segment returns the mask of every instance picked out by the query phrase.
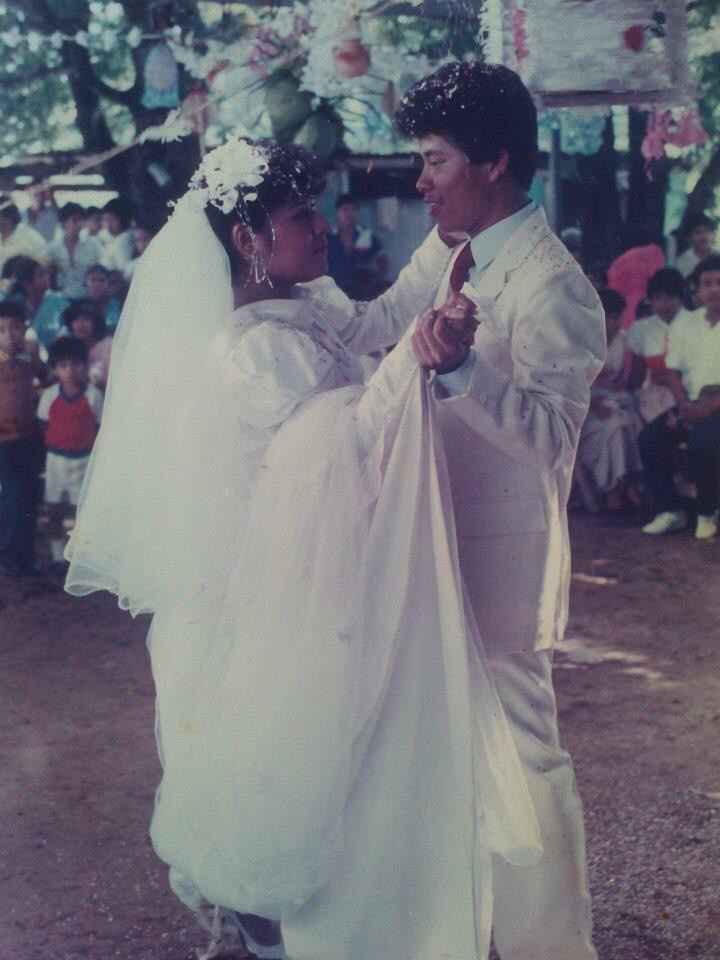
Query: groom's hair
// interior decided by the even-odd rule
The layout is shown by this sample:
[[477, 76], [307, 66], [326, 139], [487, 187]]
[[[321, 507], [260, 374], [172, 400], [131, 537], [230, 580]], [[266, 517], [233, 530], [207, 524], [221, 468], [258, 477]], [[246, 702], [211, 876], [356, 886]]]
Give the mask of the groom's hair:
[[509, 158], [509, 171], [520, 186], [529, 188], [537, 165], [537, 111], [531, 95], [518, 74], [503, 65], [468, 61], [446, 64], [414, 85], [401, 100], [395, 116], [395, 126], [401, 134], [410, 139], [418, 139], [431, 135], [442, 136], [460, 148], [474, 164], [497, 160], [501, 150], [506, 150]]

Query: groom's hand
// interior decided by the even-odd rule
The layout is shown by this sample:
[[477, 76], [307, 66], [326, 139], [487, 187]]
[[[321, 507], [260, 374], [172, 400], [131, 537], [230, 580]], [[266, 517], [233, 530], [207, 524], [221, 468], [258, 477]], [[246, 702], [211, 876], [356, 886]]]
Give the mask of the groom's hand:
[[451, 372], [464, 362], [472, 345], [477, 327], [476, 309], [470, 300], [458, 294], [452, 296], [441, 308], [428, 310], [420, 316], [412, 340], [414, 351], [421, 366], [427, 369], [433, 369], [439, 373]]

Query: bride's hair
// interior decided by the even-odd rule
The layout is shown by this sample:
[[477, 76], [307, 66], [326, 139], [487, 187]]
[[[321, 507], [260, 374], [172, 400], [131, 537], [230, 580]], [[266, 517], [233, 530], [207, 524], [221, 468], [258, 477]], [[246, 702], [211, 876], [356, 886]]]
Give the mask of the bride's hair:
[[234, 265], [237, 257], [232, 241], [232, 229], [239, 222], [254, 232], [261, 230], [267, 223], [275, 210], [287, 204], [302, 204], [313, 200], [325, 189], [325, 173], [322, 165], [316, 156], [301, 146], [290, 144], [282, 144], [272, 140], [248, 141], [261, 149], [267, 158], [268, 170], [264, 174], [261, 183], [254, 187], [249, 200], [240, 190], [237, 204], [229, 213], [225, 213], [215, 205], [208, 203], [204, 209], [212, 229]]

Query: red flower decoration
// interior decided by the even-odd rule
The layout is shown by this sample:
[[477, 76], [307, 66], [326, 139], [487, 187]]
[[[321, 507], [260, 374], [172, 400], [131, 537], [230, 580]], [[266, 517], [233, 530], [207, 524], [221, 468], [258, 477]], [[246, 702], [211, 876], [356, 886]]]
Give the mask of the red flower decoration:
[[625, 30], [623, 35], [625, 47], [635, 52], [641, 51], [645, 45], [645, 28], [641, 25], [634, 25]]
[[346, 79], [353, 78], [367, 74], [370, 64], [370, 55], [367, 49], [358, 38], [349, 38], [342, 41], [333, 51], [336, 71], [339, 76]]

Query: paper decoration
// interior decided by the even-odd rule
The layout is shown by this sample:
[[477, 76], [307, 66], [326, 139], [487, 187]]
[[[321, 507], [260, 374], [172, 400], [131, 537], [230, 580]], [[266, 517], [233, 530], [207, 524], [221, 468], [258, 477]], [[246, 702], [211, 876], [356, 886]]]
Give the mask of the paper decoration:
[[178, 66], [170, 46], [163, 41], [150, 48], [145, 59], [143, 74], [143, 88], [142, 105], [148, 109], [173, 109], [179, 105], [179, 75]]
[[639, 106], [686, 104], [693, 99], [694, 89], [689, 76], [687, 44], [687, 17], [684, 0], [488, 0], [487, 23], [490, 35], [488, 53], [491, 59], [499, 60], [518, 71], [530, 89], [545, 106], [566, 106], [624, 104]]

